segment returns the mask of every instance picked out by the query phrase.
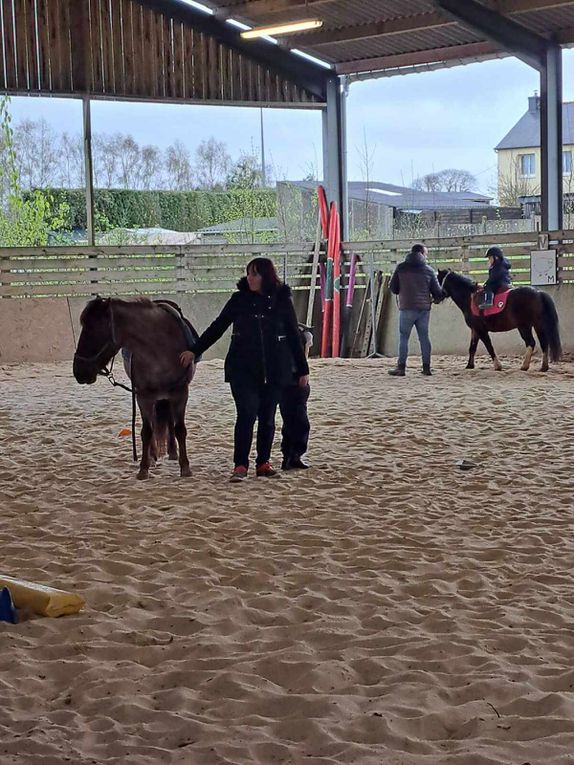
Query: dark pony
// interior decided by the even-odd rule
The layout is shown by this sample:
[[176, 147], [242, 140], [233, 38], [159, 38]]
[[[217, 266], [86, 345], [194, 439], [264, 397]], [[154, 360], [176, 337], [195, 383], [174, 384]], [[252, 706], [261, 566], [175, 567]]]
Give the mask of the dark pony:
[[127, 373], [131, 380], [142, 419], [142, 456], [137, 478], [148, 479], [150, 462], [159, 456], [162, 445], [167, 439], [168, 458], [179, 461], [181, 476], [191, 476], [186, 447], [185, 411], [188, 398], [188, 387], [195, 371], [195, 364], [184, 370], [179, 361], [179, 354], [188, 348], [186, 332], [177, 313], [175, 304], [167, 305], [144, 299], [131, 301], [98, 297], [88, 303], [81, 314], [80, 321], [82, 328], [73, 361], [73, 373], [79, 384], [94, 384], [99, 374], [107, 373], [107, 366], [122, 348]]
[[478, 285], [469, 278], [448, 270], [439, 270], [438, 279], [446, 297], [451, 297], [463, 314], [466, 324], [472, 330], [467, 369], [473, 369], [476, 350], [479, 340], [483, 342], [493, 361], [495, 370], [500, 371], [502, 367], [489, 337], [489, 332], [504, 332], [517, 328], [526, 346], [526, 352], [521, 368], [528, 371], [535, 346], [533, 328], [538, 337], [543, 355], [540, 371], [549, 371], [548, 359], [554, 362], [559, 360], [562, 352], [560, 339], [558, 315], [552, 298], [546, 293], [527, 286], [514, 287], [508, 296], [505, 309], [500, 313], [487, 317], [473, 315], [471, 309], [472, 296], [478, 289]]

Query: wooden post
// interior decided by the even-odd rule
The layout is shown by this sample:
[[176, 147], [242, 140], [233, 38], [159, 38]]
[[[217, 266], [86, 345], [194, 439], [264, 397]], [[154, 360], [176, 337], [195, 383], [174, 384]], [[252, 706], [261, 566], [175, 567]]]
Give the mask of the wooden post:
[[466, 276], [470, 276], [469, 248], [466, 244], [461, 247], [461, 272]]

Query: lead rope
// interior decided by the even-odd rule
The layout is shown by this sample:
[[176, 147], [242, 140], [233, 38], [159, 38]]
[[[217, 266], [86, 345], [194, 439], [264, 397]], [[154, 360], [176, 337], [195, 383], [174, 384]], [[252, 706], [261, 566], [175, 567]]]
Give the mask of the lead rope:
[[133, 353], [130, 358], [130, 377], [132, 384], [131, 392], [132, 394], [132, 450], [134, 463], [138, 461], [137, 445], [136, 440], [136, 397], [133, 367]]

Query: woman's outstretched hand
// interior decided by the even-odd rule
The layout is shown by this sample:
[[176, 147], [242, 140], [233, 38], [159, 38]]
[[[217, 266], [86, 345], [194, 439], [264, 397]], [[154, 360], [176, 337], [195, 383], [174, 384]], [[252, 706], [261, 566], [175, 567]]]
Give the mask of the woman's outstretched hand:
[[180, 354], [179, 360], [182, 366], [186, 368], [190, 366], [195, 360], [195, 354], [191, 351], [185, 351]]
[[304, 375], [299, 377], [298, 384], [301, 387], [305, 387], [309, 382], [309, 375]]

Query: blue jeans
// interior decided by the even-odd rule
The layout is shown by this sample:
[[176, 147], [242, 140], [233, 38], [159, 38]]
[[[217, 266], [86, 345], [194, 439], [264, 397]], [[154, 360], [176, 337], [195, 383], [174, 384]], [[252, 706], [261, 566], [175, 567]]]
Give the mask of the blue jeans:
[[431, 346], [429, 334], [430, 309], [422, 310], [399, 310], [399, 347], [398, 366], [406, 366], [409, 340], [413, 326], [416, 328], [421, 349], [422, 361], [423, 365], [430, 365], [431, 357]]

